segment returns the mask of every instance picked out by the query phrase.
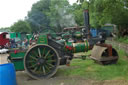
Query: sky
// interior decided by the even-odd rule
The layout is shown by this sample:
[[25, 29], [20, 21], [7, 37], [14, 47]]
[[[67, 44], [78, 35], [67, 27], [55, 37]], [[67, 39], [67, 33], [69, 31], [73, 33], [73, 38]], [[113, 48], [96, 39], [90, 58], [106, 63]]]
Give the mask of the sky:
[[[13, 25], [14, 22], [16, 22], [21, 19], [24, 19], [25, 15], [26, 17], [29, 10], [30, 12], [33, 3], [34, 3], [38, 1], [40, 0], [0, 0], [0, 28], [3, 27], [8, 27], [12, 25]], [[78, 0], [69, 0], [70, 4], [72, 4], [76, 2]]]

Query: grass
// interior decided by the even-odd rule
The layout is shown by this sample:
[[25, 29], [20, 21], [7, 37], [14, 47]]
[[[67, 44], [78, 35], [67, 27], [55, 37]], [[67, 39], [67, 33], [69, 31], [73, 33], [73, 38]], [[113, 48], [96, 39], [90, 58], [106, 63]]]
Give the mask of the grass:
[[116, 41], [128, 44], [128, 36], [126, 37], [119, 37], [115, 38]]
[[94, 61], [89, 59], [85, 60], [79, 59], [73, 59], [71, 62], [71, 66], [69, 67], [59, 69], [57, 73], [58, 76], [75, 77], [78, 76], [76, 77], [81, 77], [85, 79], [100, 80], [128, 80], [128, 59], [123, 57], [125, 56], [125, 52], [122, 50], [118, 50], [119, 55], [120, 57], [118, 63], [114, 65], [109, 65], [105, 66], [94, 63]]

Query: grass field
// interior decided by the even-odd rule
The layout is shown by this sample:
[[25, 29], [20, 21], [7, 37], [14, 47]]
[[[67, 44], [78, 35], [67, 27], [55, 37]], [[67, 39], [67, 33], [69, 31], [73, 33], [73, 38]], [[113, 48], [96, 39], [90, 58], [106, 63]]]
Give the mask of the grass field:
[[94, 61], [89, 59], [85, 60], [79, 59], [73, 59], [71, 62], [71, 63], [70, 67], [68, 67], [62, 68], [58, 70], [57, 75], [61, 76], [76, 77], [81, 77], [85, 79], [98, 80], [128, 80], [128, 59], [125, 57], [123, 56], [126, 56], [124, 51], [122, 50], [118, 50], [119, 56], [120, 56], [119, 59], [118, 63], [114, 65], [109, 65], [105, 66], [94, 63]]
[[128, 44], [128, 37], [119, 37], [121, 38], [118, 37], [114, 39], [119, 42]]

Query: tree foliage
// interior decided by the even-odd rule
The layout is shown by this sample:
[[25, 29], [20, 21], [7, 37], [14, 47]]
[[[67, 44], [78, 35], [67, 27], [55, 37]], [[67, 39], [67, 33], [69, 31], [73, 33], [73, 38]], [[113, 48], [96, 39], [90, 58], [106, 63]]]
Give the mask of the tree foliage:
[[96, 17], [96, 20], [98, 20], [97, 24], [100, 25], [104, 25], [106, 23], [110, 23], [118, 25], [119, 25], [123, 24], [121, 23], [126, 24], [126, 20], [124, 19], [128, 19], [128, 9], [126, 8], [125, 7], [124, 0], [91, 0], [90, 4], [90, 8], [92, 17]]
[[49, 10], [50, 0], [41, 0], [36, 3], [34, 4], [33, 5], [31, 9], [32, 10], [28, 12], [28, 15], [26, 19], [30, 24], [32, 31], [33, 32], [41, 31], [41, 28], [48, 28], [49, 26], [49, 21], [50, 23], [48, 16], [47, 18], [46, 12], [50, 11]]
[[120, 35], [124, 36], [123, 35], [124, 32], [123, 31], [121, 32], [120, 30], [124, 30], [128, 28], [128, 22], [127, 24], [128, 20], [128, 8], [127, 3], [128, 5], [128, 0], [90, 0], [89, 6], [91, 7], [89, 8], [91, 12], [90, 11], [91, 15], [90, 13], [91, 17], [89, 18], [91, 18], [91, 22], [92, 26], [96, 27], [98, 26], [102, 26], [107, 23], [109, 23], [117, 25], [118, 27]]
[[59, 31], [63, 30], [61, 29], [67, 26], [70, 26], [75, 24], [73, 17], [70, 12], [70, 6], [68, 1], [66, 0], [41, 0], [39, 1], [33, 5], [31, 11], [29, 12], [26, 20], [29, 22], [31, 26], [33, 31], [37, 30], [37, 28], [40, 32], [40, 30], [49, 29], [53, 28], [58, 31]]
[[72, 7], [72, 11], [75, 17], [75, 22], [76, 20], [77, 25], [81, 26], [82, 25], [83, 27], [84, 23], [83, 13], [85, 9], [88, 9], [88, 2], [86, 1], [81, 4], [74, 3]]
[[70, 6], [68, 1], [66, 0], [60, 0], [62, 1], [58, 0], [51, 0], [50, 8], [50, 12], [47, 13], [48, 17], [49, 15], [50, 21], [50, 26], [57, 29], [59, 31], [60, 31], [65, 27], [71, 26], [76, 24], [75, 23], [74, 17], [71, 13], [70, 10]]
[[[83, 10], [87, 8], [89, 9], [90, 17], [90, 23], [92, 27], [99, 28], [105, 24], [108, 23], [117, 25], [117, 26], [119, 30], [120, 35], [123, 35], [124, 33], [125, 32], [128, 31], [128, 22], [127, 24], [128, 20], [128, 0], [78, 0], [76, 1], [80, 4], [75, 4], [73, 5], [75, 9], [74, 8], [75, 13], [74, 13], [76, 18], [75, 18], [77, 22], [78, 24], [79, 22], [79, 25], [83, 24], [83, 22], [80, 18], [79, 16], [82, 16], [82, 12], [81, 14], [82, 10]], [[123, 31], [124, 29], [124, 32]]]
[[31, 33], [31, 29], [29, 24], [25, 21], [21, 20], [18, 21], [12, 25], [10, 29], [11, 29], [12, 32], [22, 32]]
[[0, 27], [0, 32], [10, 32], [10, 27], [2, 27], [1, 29]]
[[[57, 31], [60, 31], [65, 27], [79, 25], [79, 26], [84, 25], [83, 12], [85, 9], [89, 9], [90, 17], [90, 23], [91, 27], [98, 28], [99, 28], [105, 24], [108, 23], [117, 25], [119, 29], [119, 31], [123, 29], [123, 30], [128, 28], [128, 0], [77, 0], [77, 3], [75, 3], [72, 5], [69, 4], [68, 0], [39, 0], [37, 3], [33, 4], [33, 5], [27, 16], [24, 21], [22, 20], [21, 20], [17, 22], [12, 26], [11, 27], [12, 31], [19, 32], [23, 32], [21, 31], [27, 32], [25, 31], [31, 30], [28, 32], [35, 32], [39, 31], [40, 32], [46, 29], [53, 29]], [[121, 32], [120, 33], [122, 36]], [[27, 29], [29, 30], [26, 30]]]

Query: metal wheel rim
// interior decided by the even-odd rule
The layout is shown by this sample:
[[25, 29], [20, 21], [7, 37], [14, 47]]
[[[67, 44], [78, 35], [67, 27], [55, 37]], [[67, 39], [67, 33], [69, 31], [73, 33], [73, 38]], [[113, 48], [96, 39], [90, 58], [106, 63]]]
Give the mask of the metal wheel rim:
[[[117, 57], [117, 59], [108, 61], [101, 61], [100, 63], [104, 64], [103, 65], [116, 64], [118, 60], [118, 54], [114, 48], [112, 48], [112, 55], [113, 57]], [[113, 51], [116, 52], [116, 55], [114, 55]], [[105, 53], [106, 57], [108, 57], [108, 53], [107, 54]], [[108, 52], [107, 50], [109, 49], [107, 49], [103, 52]], [[102, 56], [104, 56], [103, 53]]]
[[[45, 79], [45, 78], [49, 78], [52, 77], [56, 72], [60, 63], [60, 59], [59, 59], [59, 56], [57, 52], [54, 48], [48, 45], [45, 45], [45, 44], [39, 44], [39, 45], [36, 45], [30, 48], [26, 53], [25, 57], [24, 57], [24, 68], [25, 68], [25, 70], [28, 73], [29, 76], [31, 76], [32, 78], [34, 78], [34, 79]], [[28, 66], [28, 61], [27, 61], [28, 55], [30, 59], [30, 56], [29, 53], [32, 51], [33, 51], [34, 48], [37, 48], [40, 47], [40, 46], [43, 47], [44, 46], [44, 47], [48, 47], [48, 49], [50, 49], [52, 52], [54, 52], [54, 58], [56, 56], [56, 61], [55, 61], [55, 65], [54, 68], [50, 69], [50, 72], [47, 72], [47, 74], [46, 75], [44, 74], [44, 75], [40, 74], [37, 76], [37, 75], [35, 75], [35, 73], [32, 71], [32, 69], [34, 70], [37, 70], [38, 69], [39, 70], [39, 67], [37, 68], [37, 67], [34, 67], [34, 69], [32, 68], [32, 69], [30, 69], [27, 67]], [[46, 66], [44, 65], [42, 69], [44, 69], [45, 68], [46, 69]], [[44, 70], [42, 70], [42, 73], [45, 73]], [[39, 51], [38, 53], [40, 55]], [[52, 64], [54, 64], [53, 61]], [[37, 65], [37, 63], [36, 64]], [[42, 65], [42, 63], [41, 64]], [[40, 67], [41, 67], [41, 66]], [[41, 69], [40, 69], [41, 70]], [[41, 71], [40, 72], [41, 72]]]

